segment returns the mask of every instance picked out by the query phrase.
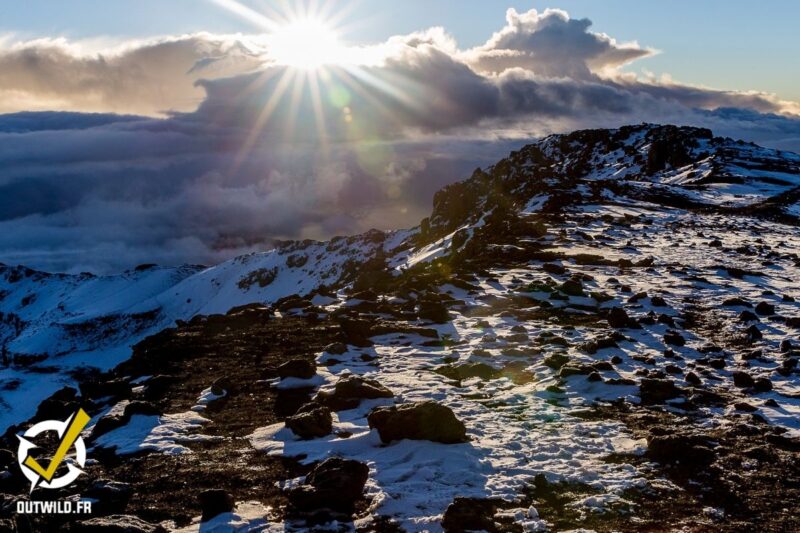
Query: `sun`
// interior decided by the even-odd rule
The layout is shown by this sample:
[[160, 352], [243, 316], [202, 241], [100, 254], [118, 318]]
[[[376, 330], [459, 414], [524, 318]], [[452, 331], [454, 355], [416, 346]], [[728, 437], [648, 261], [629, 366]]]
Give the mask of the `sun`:
[[344, 54], [344, 49], [336, 32], [322, 20], [311, 18], [292, 20], [274, 31], [269, 39], [271, 55], [278, 64], [306, 70], [313, 70], [329, 64], [335, 64], [341, 62]]

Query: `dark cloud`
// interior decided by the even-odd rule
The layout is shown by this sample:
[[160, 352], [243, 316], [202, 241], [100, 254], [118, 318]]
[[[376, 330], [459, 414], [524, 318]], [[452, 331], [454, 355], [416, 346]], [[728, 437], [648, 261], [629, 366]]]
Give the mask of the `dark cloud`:
[[[462, 53], [441, 29], [393, 38], [385, 45], [382, 61], [358, 67], [335, 67], [316, 74], [285, 68], [260, 58], [260, 68], [249, 73], [252, 56], [223, 38], [194, 36], [135, 46], [110, 58], [80, 59], [74, 81], [64, 85], [64, 96], [80, 107], [79, 87], [91, 87], [99, 110], [121, 111], [128, 101], [155, 110], [151, 80], [175, 85], [165, 101], [170, 109], [181, 109], [175, 98], [198, 91], [206, 95], [197, 109], [160, 118], [59, 112], [0, 115], [0, 261], [56, 270], [116, 271], [140, 263], [214, 263], [240, 253], [267, 248], [274, 238], [320, 238], [366, 230], [415, 225], [428, 211], [433, 193], [443, 185], [466, 176], [474, 167], [490, 164], [533, 136], [585, 127], [612, 127], [645, 121], [709, 126], [719, 134], [748, 139], [785, 149], [800, 148], [800, 120], [782, 113], [785, 104], [768, 95], [712, 90], [614, 75], [608, 70], [650, 52], [635, 45], [619, 45], [608, 37], [588, 32], [589, 22], [571, 19], [557, 11], [518, 13], [509, 11], [508, 26], [480, 48]], [[55, 79], [78, 61], [54, 56], [27, 70], [29, 97], [41, 88], [45, 99], [58, 92]], [[134, 76], [127, 71], [148, 73], [138, 78], [138, 97], [114, 82], [104, 87], [103, 76]], [[0, 53], [0, 62], [19, 70], [25, 52]], [[227, 74], [244, 66], [248, 72], [202, 80], [197, 72]], [[16, 82], [0, 76], [0, 93]], [[500, 50], [504, 63], [493, 60]]]

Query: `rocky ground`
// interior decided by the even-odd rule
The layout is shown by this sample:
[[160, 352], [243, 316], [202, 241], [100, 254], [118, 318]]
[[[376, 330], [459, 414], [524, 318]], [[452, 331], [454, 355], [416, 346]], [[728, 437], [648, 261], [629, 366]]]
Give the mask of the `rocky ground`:
[[[29, 492], [10, 452], [0, 454], [9, 472], [1, 480], [3, 526], [21, 531], [199, 531], [531, 531], [587, 529], [599, 531], [800, 531], [794, 506], [800, 491], [800, 303], [800, 238], [795, 211], [800, 182], [797, 157], [712, 138], [707, 130], [641, 127], [611, 132], [601, 130], [549, 138], [436, 195], [433, 215], [413, 231], [363, 237], [372, 255], [345, 269], [336, 282], [216, 314], [197, 314], [136, 344], [131, 357], [109, 371], [71, 369], [71, 383], [40, 404], [32, 420], [67, 417], [80, 405], [93, 416], [86, 474], [57, 496], [95, 500], [94, 518], [17, 517], [10, 506]], [[245, 285], [281, 283], [281, 270], [242, 275]], [[323, 259], [291, 249], [293, 270]], [[6, 431], [4, 446], [13, 451], [21, 424]], [[45, 361], [14, 372], [46, 373]], [[36, 489], [30, 498], [52, 498], [54, 493]]]

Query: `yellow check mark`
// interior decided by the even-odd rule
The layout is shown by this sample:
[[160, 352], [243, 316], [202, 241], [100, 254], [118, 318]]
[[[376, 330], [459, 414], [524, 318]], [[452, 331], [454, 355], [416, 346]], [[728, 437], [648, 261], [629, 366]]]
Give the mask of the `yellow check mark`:
[[24, 465], [32, 469], [49, 483], [55, 474], [59, 466], [72, 446], [79, 436], [81, 432], [90, 420], [90, 416], [81, 408], [73, 417], [64, 434], [57, 450], [46, 469], [43, 468], [32, 456], [28, 456], [24, 462]]

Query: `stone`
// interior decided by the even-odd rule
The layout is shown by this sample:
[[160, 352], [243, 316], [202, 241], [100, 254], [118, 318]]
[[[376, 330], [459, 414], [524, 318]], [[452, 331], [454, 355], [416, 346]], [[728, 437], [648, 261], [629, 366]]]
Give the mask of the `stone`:
[[344, 459], [337, 457], [331, 457], [318, 464], [306, 477], [303, 484], [291, 490], [288, 495], [291, 506], [296, 510], [307, 511], [325, 508], [342, 512], [352, 512], [356, 501], [363, 496], [363, 490], [369, 475], [369, 469], [367, 465], [358, 461]]
[[762, 315], [775, 315], [775, 306], [765, 301], [763, 301], [756, 305], [755, 310], [757, 314]]
[[468, 531], [486, 531], [490, 532], [497, 531], [493, 518], [498, 509], [498, 500], [463, 497], [456, 497], [446, 510], [442, 522], [445, 533], [464, 533]]
[[391, 398], [395, 395], [390, 390], [378, 382], [371, 379], [353, 375], [349, 375], [341, 378], [335, 385], [333, 391], [329, 392], [320, 391], [317, 395], [317, 399], [321, 404], [325, 405], [334, 410], [352, 409], [358, 406], [361, 400], [366, 399]]
[[751, 375], [745, 372], [741, 371], [734, 371], [732, 375], [735, 386], [742, 388], [751, 388], [754, 384], [754, 380]]
[[340, 342], [336, 342], [327, 345], [324, 349], [324, 351], [330, 354], [339, 355], [343, 354], [347, 352], [347, 348], [346, 344]]
[[277, 369], [278, 376], [282, 379], [292, 377], [300, 379], [308, 379], [312, 377], [316, 374], [316, 365], [311, 361], [304, 359], [294, 358], [278, 366]]
[[322, 437], [328, 435], [332, 432], [332, 414], [328, 407], [316, 404], [312, 402], [302, 406], [295, 415], [288, 417], [285, 422], [286, 426], [293, 431], [296, 435], [305, 440]]
[[373, 409], [368, 416], [369, 427], [377, 429], [382, 441], [387, 444], [392, 441], [405, 439], [420, 440], [428, 440], [448, 444], [466, 442], [466, 429], [464, 425], [449, 408], [432, 401], [402, 404], [398, 406], [380, 407]]
[[223, 513], [228, 513], [233, 511], [235, 506], [235, 501], [233, 495], [222, 489], [208, 489], [199, 494], [198, 499], [202, 512], [201, 521], [205, 522]]
[[137, 517], [128, 515], [109, 515], [111, 516], [94, 518], [78, 522], [68, 530], [73, 533], [168, 533], [164, 527], [143, 520]]
[[626, 328], [630, 320], [630, 319], [627, 313], [623, 308], [619, 307], [610, 308], [607, 319], [610, 326], [614, 328]]
[[643, 404], [651, 404], [662, 403], [667, 400], [677, 397], [681, 394], [680, 390], [670, 379], [659, 379], [643, 378], [640, 383], [640, 397]]
[[684, 346], [686, 342], [684, 337], [680, 334], [676, 332], [667, 332], [664, 336], [664, 343], [669, 345], [680, 346]]

